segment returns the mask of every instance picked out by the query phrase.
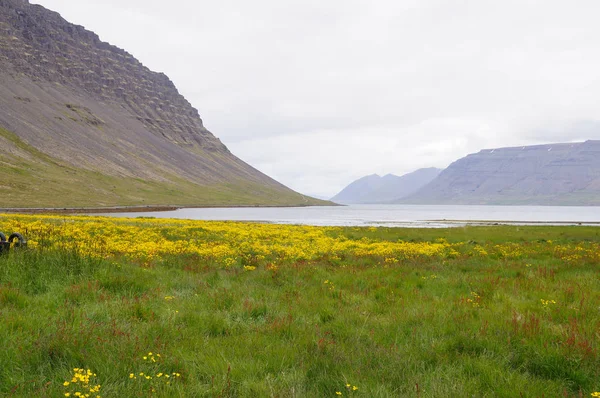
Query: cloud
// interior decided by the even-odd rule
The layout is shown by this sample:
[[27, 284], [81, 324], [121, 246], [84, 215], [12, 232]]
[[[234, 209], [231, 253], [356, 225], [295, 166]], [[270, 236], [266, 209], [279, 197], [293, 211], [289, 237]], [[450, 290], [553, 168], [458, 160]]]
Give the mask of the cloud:
[[410, 172], [422, 167], [445, 167], [459, 156], [463, 156], [484, 146], [495, 146], [499, 140], [493, 137], [486, 125], [482, 123], [465, 123], [460, 120], [450, 119], [428, 120], [420, 124], [403, 127], [374, 125], [348, 129], [320, 130], [288, 135], [282, 134], [276, 137], [252, 138], [231, 145], [231, 149], [241, 157], [261, 170], [277, 179], [286, 179], [291, 186], [300, 191], [327, 196], [331, 192], [336, 192], [352, 181], [366, 175], [376, 173], [382, 175], [392, 172], [398, 175]]
[[402, 174], [420, 167], [445, 166], [460, 157], [483, 148], [600, 138], [600, 78], [600, 25], [596, 22], [600, 9], [598, 1], [518, 0], [493, 1], [397, 0], [371, 2], [366, 0], [240, 1], [128, 0], [40, 0], [36, 1], [63, 14], [68, 19], [95, 31], [104, 39], [127, 50], [152, 69], [165, 72], [202, 115], [205, 125], [240, 157], [285, 184], [304, 193], [331, 196], [353, 179], [374, 173]]

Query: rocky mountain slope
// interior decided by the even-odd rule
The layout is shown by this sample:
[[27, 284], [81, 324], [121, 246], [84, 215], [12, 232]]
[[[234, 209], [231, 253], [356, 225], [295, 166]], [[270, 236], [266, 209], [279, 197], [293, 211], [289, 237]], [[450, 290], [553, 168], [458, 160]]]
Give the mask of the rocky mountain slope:
[[574, 143], [491, 149], [487, 149], [467, 156], [454, 162], [435, 179], [416, 193], [401, 201], [403, 203], [458, 204], [526, 204], [549, 205], [600, 205], [600, 141], [587, 141], [582, 143]]
[[408, 196], [424, 186], [434, 179], [442, 170], [434, 168], [423, 168], [407, 174], [400, 176], [389, 174], [382, 177], [375, 174], [366, 176], [351, 183], [330, 200], [337, 203], [346, 204], [387, 203]]
[[0, 172], [5, 175], [0, 181], [1, 207], [18, 206], [52, 206], [136, 204], [178, 204], [183, 205], [224, 204], [248, 205], [263, 204], [275, 205], [314, 204], [319, 202], [300, 195], [261, 173], [231, 154], [223, 144], [205, 128], [198, 113], [164, 74], [152, 72], [127, 52], [101, 41], [96, 34], [66, 21], [58, 14], [24, 0], [0, 0]]

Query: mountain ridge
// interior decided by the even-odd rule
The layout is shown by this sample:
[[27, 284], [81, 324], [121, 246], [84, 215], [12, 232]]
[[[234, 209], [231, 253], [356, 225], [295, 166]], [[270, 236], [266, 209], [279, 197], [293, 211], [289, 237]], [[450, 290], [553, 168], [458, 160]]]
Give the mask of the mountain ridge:
[[600, 140], [588, 140], [584, 142], [572, 143], [561, 143], [486, 149], [466, 156], [454, 162], [435, 179], [415, 193], [397, 202], [400, 203], [439, 204], [518, 204], [545, 205], [600, 205]]
[[[162, 73], [153, 72], [124, 50], [100, 40], [97, 35], [81, 26], [67, 22], [57, 13], [24, 0], [0, 0], [0, 127], [4, 131], [0, 136], [0, 162], [11, 170], [9, 181], [0, 185], [0, 194], [12, 201], [20, 201], [28, 205], [118, 205], [143, 204], [150, 200], [166, 203], [197, 205], [212, 204], [321, 204], [325, 203], [293, 191], [262, 173], [233, 155], [222, 142], [205, 128], [198, 112], [179, 92], [171, 80]], [[89, 194], [68, 195], [70, 186], [89, 188]], [[37, 191], [52, 200], [47, 203], [30, 193]], [[57, 192], [65, 196], [63, 201], [56, 197]], [[29, 177], [20, 179], [18, 173], [25, 173]]]
[[382, 177], [376, 174], [372, 174], [361, 178], [352, 182], [330, 200], [337, 203], [348, 204], [367, 204], [388, 203], [411, 194], [416, 191], [434, 178], [442, 169], [433, 168], [424, 168], [399, 176], [392, 174], [387, 174]]

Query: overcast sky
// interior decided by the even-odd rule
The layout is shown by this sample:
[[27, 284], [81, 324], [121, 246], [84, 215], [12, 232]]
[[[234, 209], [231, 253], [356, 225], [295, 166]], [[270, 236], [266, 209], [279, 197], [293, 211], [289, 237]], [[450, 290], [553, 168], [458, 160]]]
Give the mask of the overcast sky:
[[166, 73], [200, 113], [207, 128], [227, 145], [234, 154], [286, 185], [303, 193], [330, 197], [357, 178], [374, 173], [400, 175], [422, 167], [445, 167], [456, 159], [483, 148], [600, 139], [600, 1], [564, 0], [469, 0], [218, 0], [31, 0], [61, 13], [64, 18], [96, 32], [102, 39], [130, 52], [150, 69]]

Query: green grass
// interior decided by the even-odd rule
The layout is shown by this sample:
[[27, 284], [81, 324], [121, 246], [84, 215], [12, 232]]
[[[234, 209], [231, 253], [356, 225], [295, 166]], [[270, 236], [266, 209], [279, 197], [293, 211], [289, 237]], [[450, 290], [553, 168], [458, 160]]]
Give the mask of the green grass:
[[[229, 183], [209, 184], [196, 184], [176, 176], [162, 175], [168, 182], [154, 181], [113, 176], [90, 170], [75, 167], [47, 155], [21, 140], [16, 134], [0, 128], [0, 167], [2, 175], [0, 179], [0, 194], [3, 208], [58, 207], [96, 207], [138, 205], [166, 205], [189, 206], [219, 205], [223, 206], [244, 205], [316, 205], [326, 203], [285, 189], [278, 189], [242, 180], [233, 180]], [[14, 148], [20, 155], [5, 151], [6, 147]]]
[[[90, 368], [96, 375], [103, 397], [129, 397], [153, 395], [159, 396], [220, 397], [336, 397], [336, 392], [355, 397], [579, 397], [600, 390], [600, 267], [595, 261], [561, 262], [550, 248], [525, 258], [509, 259], [492, 256], [481, 258], [418, 259], [385, 267], [353, 258], [332, 266], [332, 261], [282, 264], [275, 270], [261, 265], [254, 271], [215, 268], [209, 265], [186, 266], [190, 260], [172, 255], [146, 267], [120, 259], [89, 259], [67, 251], [35, 249], [0, 256], [0, 396], [65, 396], [63, 382], [71, 379], [72, 368]], [[451, 242], [467, 241], [487, 247], [508, 242], [524, 245], [551, 239], [554, 245], [600, 242], [599, 229], [566, 227], [488, 227], [432, 230], [343, 228], [331, 231], [352, 239], [433, 241], [441, 237]], [[158, 381], [157, 372], [182, 374], [169, 385]], [[157, 363], [143, 359], [149, 352], [162, 354]], [[139, 372], [155, 376], [152, 380], [141, 379]], [[542, 305], [541, 300], [556, 300], [556, 304]]]

